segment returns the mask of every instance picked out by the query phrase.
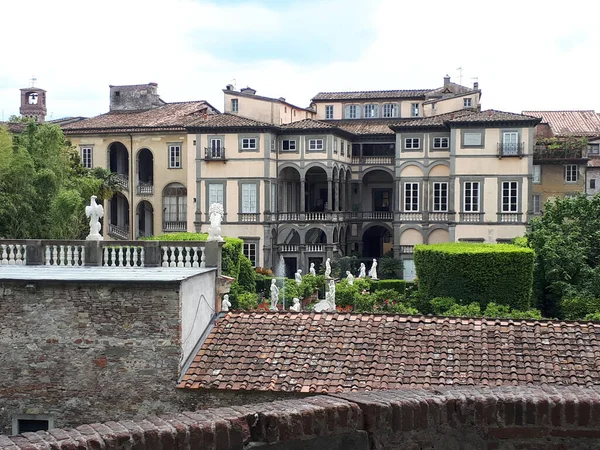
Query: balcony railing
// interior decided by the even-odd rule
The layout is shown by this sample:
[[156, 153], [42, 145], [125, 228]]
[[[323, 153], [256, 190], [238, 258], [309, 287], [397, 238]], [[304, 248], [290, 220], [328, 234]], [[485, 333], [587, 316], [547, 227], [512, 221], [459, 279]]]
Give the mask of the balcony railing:
[[292, 252], [298, 252], [299, 250], [299, 245], [295, 244], [283, 244], [279, 246], [279, 252], [289, 253]]
[[108, 234], [113, 237], [115, 237], [119, 239], [125, 240], [129, 239], [129, 228], [128, 226], [124, 226], [122, 227], [117, 225], [111, 224], [109, 224]]
[[116, 173], [116, 183], [122, 187], [124, 189], [128, 189], [129, 183], [128, 175], [120, 173]]
[[460, 221], [463, 222], [474, 223], [483, 222], [484, 213], [477, 212], [471, 213], [472, 212], [468, 212], [464, 213], [460, 213]]
[[517, 223], [521, 222], [521, 218], [522, 214], [520, 213], [498, 213], [498, 221], [502, 223]]
[[387, 211], [364, 211], [366, 212], [352, 213], [357, 215], [356, 219], [360, 215], [362, 220], [393, 220], [393, 212]]
[[310, 252], [321, 252], [325, 251], [325, 245], [323, 244], [306, 244], [305, 247], [305, 251]]
[[448, 222], [449, 220], [449, 216], [448, 212], [430, 212], [429, 215], [429, 221], [434, 222]]
[[183, 221], [164, 221], [163, 224], [163, 231], [168, 232], [174, 232], [187, 231], [187, 222]]
[[393, 165], [395, 162], [395, 157], [391, 156], [361, 156], [363, 157], [354, 156], [352, 159], [352, 164], [371, 165], [369, 164], [378, 165]]
[[414, 251], [414, 246], [412, 245], [400, 245], [400, 253], [403, 254], [412, 254]]
[[588, 155], [586, 150], [582, 148], [550, 148], [546, 145], [540, 144], [536, 144], [534, 151], [534, 160], [547, 160], [561, 162], [559, 161], [570, 160], [587, 159]]
[[399, 215], [399, 220], [403, 222], [419, 222], [423, 221], [423, 213], [419, 212], [401, 212]]
[[241, 222], [259, 222], [260, 218], [260, 214], [258, 213], [239, 213], [238, 215], [240, 223]]
[[209, 160], [224, 161], [226, 160], [225, 152], [225, 148], [215, 148], [205, 147], [205, 160]]
[[497, 144], [498, 152], [498, 157], [522, 157], [524, 153], [524, 149], [525, 147], [524, 143], [508, 143], [500, 142]]
[[153, 195], [153, 184], [151, 183], [142, 182], [140, 181], [137, 186], [137, 194], [142, 195]]

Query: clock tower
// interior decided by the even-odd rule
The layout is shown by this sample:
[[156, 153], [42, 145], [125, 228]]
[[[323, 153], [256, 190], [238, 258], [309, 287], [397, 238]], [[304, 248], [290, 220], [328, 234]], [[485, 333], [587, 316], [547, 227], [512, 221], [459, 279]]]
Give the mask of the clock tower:
[[31, 87], [21, 89], [21, 101], [20, 114], [24, 117], [31, 118], [41, 123], [45, 121], [45, 117], [47, 113], [46, 104], [46, 91], [34, 86], [36, 79], [32, 78], [31, 83]]

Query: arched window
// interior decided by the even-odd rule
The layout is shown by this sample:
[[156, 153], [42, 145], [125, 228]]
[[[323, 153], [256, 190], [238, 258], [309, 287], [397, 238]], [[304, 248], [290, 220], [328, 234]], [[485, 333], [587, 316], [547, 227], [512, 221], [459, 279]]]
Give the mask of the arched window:
[[185, 224], [187, 220], [187, 191], [186, 187], [178, 183], [171, 183], [164, 188], [163, 193], [163, 208], [164, 214], [165, 230], [171, 231], [185, 229]]

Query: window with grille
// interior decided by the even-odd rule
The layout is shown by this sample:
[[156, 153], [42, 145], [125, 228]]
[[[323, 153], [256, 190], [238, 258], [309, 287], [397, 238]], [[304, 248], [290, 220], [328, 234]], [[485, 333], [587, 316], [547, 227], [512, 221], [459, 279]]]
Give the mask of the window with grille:
[[404, 211], [409, 212], [415, 212], [419, 211], [419, 183], [413, 182], [407, 182], [404, 186]]
[[518, 182], [514, 181], [508, 182], [502, 182], [502, 212], [505, 213], [518, 212]]
[[469, 108], [472, 107], [472, 99], [470, 98], [464, 98], [463, 100], [463, 104], [465, 108]]
[[257, 213], [257, 185], [253, 183], [243, 183], [242, 186], [242, 196], [241, 213]]
[[231, 102], [231, 110], [233, 113], [237, 113], [239, 109], [239, 103], [238, 99], [232, 99]]
[[433, 140], [433, 148], [436, 149], [445, 149], [449, 148], [449, 138], [447, 137], [435, 137]]
[[565, 182], [570, 183], [574, 183], [578, 181], [578, 174], [577, 165], [572, 164], [574, 165], [566, 165], [565, 168]]
[[169, 168], [181, 168], [181, 146], [179, 145], [169, 145]]
[[282, 143], [282, 151], [295, 151], [296, 149], [296, 140], [283, 140]]
[[433, 212], [448, 212], [448, 182], [433, 182]]
[[182, 185], [178, 183], [173, 183], [166, 186], [163, 192], [163, 200], [164, 220], [167, 222], [183, 222], [187, 220], [187, 189]]
[[248, 243], [244, 242], [243, 247], [243, 253], [250, 261], [251, 262], [253, 267], [256, 267], [257, 263], [256, 253], [257, 245], [256, 243]]
[[91, 169], [93, 165], [92, 164], [92, 148], [90, 147], [82, 147], [81, 150], [81, 156], [82, 166], [85, 168]]
[[420, 138], [405, 138], [405, 149], [420, 149]]
[[333, 119], [334, 117], [334, 109], [333, 105], [326, 105], [325, 108], [325, 119]]
[[420, 114], [420, 107], [419, 103], [412, 103], [411, 106], [411, 116], [414, 117], [418, 117]]
[[533, 183], [540, 183], [541, 181], [541, 166], [539, 165], [533, 165]]
[[325, 149], [324, 148], [324, 143], [323, 139], [312, 139], [310, 140], [309, 141], [309, 150], [313, 151], [317, 151]]
[[366, 104], [368, 105], [364, 105], [364, 118], [377, 118], [378, 116], [378, 105], [374, 104]]
[[349, 105], [347, 106], [346, 107], [346, 118], [353, 119], [359, 118], [359, 111], [360, 111], [357, 106], [358, 105]]
[[209, 203], [208, 207], [214, 203], [219, 203], [224, 205], [224, 184], [209, 184], [208, 189], [209, 199]]
[[398, 105], [394, 103], [383, 104], [383, 117], [386, 118], [391, 118], [398, 117]]
[[541, 212], [541, 196], [540, 194], [536, 194], [532, 196], [533, 204], [533, 213], [536, 214], [540, 214]]
[[256, 150], [257, 148], [257, 139], [255, 138], [242, 138], [242, 147], [241, 145], [242, 150]]
[[480, 210], [479, 204], [480, 196], [480, 182], [464, 182], [463, 197], [463, 208], [464, 212], [479, 212]]

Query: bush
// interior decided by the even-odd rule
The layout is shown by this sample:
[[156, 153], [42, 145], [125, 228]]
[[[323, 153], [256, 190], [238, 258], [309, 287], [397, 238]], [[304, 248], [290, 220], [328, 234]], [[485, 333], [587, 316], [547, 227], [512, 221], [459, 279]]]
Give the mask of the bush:
[[254, 310], [258, 307], [259, 303], [259, 298], [256, 293], [248, 292], [244, 292], [239, 295], [237, 301], [238, 299], [238, 308], [244, 310]]
[[562, 299], [562, 311], [566, 319], [571, 320], [579, 320], [584, 319], [589, 315], [600, 312], [600, 299], [587, 293], [572, 293]]
[[532, 291], [534, 254], [533, 250], [507, 244], [444, 243], [429, 245], [416, 245], [414, 251], [414, 258], [419, 281], [419, 289], [427, 298], [442, 297], [454, 297], [462, 304], [478, 302], [483, 310], [491, 302], [522, 310], [529, 309]]
[[239, 265], [239, 269], [238, 282], [243, 291], [252, 293], [256, 293], [256, 274], [253, 267], [251, 262], [245, 255], [241, 255]]
[[385, 279], [396, 279], [402, 277], [402, 270], [403, 266], [401, 260], [392, 257], [386, 256], [380, 259], [378, 263], [378, 277]]
[[380, 280], [372, 282], [373, 290], [376, 291], [389, 289], [393, 289], [402, 295], [406, 295], [406, 290], [407, 282], [403, 280], [393, 279], [388, 280]]
[[270, 296], [270, 287], [273, 276], [269, 276], [258, 273], [256, 273], [255, 278], [256, 288], [256, 292], [265, 296]]
[[[299, 298], [302, 299], [307, 298], [313, 295], [315, 291], [318, 291], [320, 297], [324, 297], [326, 288], [325, 277], [322, 275], [313, 276], [311, 275], [306, 275], [302, 277], [302, 282], [299, 287]], [[336, 291], [336, 299], [337, 297], [337, 289]]]

